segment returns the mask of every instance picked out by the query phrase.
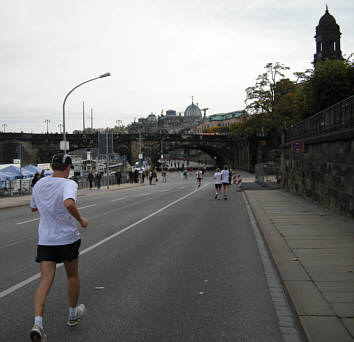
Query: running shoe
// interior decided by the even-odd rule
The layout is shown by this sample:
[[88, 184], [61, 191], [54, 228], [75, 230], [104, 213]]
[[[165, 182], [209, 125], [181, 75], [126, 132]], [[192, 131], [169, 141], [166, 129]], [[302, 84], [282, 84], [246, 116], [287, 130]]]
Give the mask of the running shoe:
[[73, 327], [78, 325], [80, 322], [81, 317], [85, 314], [86, 310], [86, 308], [84, 304], [81, 304], [77, 306], [76, 311], [77, 311], [76, 316], [70, 316], [69, 314], [69, 320], [68, 318], [67, 324], [69, 327]]
[[46, 336], [43, 329], [38, 326], [39, 325], [34, 325], [32, 328], [30, 335], [31, 341], [36, 342], [43, 342], [47, 341]]
[[219, 198], [218, 197], [217, 193], [215, 196], [215, 199]]

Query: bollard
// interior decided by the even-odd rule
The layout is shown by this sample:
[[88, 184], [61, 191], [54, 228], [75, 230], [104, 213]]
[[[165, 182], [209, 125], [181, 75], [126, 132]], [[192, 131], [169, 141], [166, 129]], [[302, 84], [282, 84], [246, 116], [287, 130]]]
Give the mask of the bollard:
[[242, 187], [242, 180], [241, 175], [237, 175], [237, 184], [236, 182], [237, 187], [237, 191], [239, 192], [243, 190]]

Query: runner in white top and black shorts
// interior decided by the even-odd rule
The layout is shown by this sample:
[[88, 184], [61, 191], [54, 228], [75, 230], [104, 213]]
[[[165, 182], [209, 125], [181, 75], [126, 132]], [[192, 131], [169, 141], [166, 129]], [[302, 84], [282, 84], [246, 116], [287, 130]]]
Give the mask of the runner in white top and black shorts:
[[202, 172], [202, 171], [198, 168], [196, 172], [196, 175], [198, 187], [202, 186], [201, 185], [202, 175], [203, 177]]
[[218, 199], [219, 194], [220, 195], [222, 184], [222, 175], [220, 171], [220, 168], [217, 168], [215, 174], [214, 172], [215, 186], [216, 191], [215, 198], [216, 199]]
[[227, 200], [228, 196], [229, 177], [229, 172], [228, 167], [226, 164], [224, 167], [224, 170], [221, 171], [222, 176], [222, 180], [224, 195], [224, 199]]
[[47, 340], [44, 332], [42, 318], [46, 299], [54, 280], [56, 269], [56, 264], [63, 262], [68, 280], [69, 318], [66, 324], [71, 327], [76, 326], [79, 322], [81, 317], [85, 311], [85, 307], [83, 304], [77, 305], [78, 301], [80, 286], [78, 270], [78, 264], [79, 248], [81, 243], [80, 236], [76, 223], [77, 220], [82, 227], [87, 227], [88, 223], [87, 219], [81, 216], [76, 206], [77, 190], [77, 185], [74, 181], [67, 179], [72, 167], [72, 161], [69, 155], [60, 153], [53, 156], [51, 167], [54, 171], [53, 176], [44, 177], [39, 180], [33, 190], [30, 207], [33, 212], [38, 211], [40, 215], [40, 221], [38, 231], [38, 243], [36, 260], [40, 265], [41, 279], [35, 294], [34, 303], [35, 318], [33, 327], [30, 334], [31, 340], [41, 342]]

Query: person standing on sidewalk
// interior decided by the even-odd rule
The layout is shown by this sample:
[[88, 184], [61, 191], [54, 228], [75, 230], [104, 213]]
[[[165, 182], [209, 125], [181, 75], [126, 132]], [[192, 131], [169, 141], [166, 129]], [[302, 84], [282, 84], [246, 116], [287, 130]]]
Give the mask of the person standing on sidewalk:
[[222, 180], [224, 195], [224, 199], [227, 200], [228, 196], [228, 192], [229, 180], [230, 176], [229, 178], [230, 173], [229, 172], [228, 167], [229, 166], [225, 165], [223, 170], [221, 172], [222, 176]]
[[115, 174], [116, 180], [116, 181], [118, 185], [122, 185], [121, 184], [122, 177], [121, 172], [119, 168]]
[[222, 175], [220, 171], [220, 168], [217, 168], [215, 174], [214, 173], [215, 185], [216, 192], [215, 197], [215, 199], [218, 199], [219, 196], [221, 191], [222, 183]]
[[87, 178], [89, 182], [89, 186], [91, 190], [92, 188], [94, 178], [94, 176], [92, 172], [92, 169], [89, 173]]
[[101, 171], [97, 171], [95, 178], [95, 182], [98, 190], [100, 189], [101, 185], [102, 174]]
[[52, 176], [43, 178], [39, 180], [33, 190], [30, 207], [32, 212], [38, 211], [40, 215], [40, 221], [38, 231], [39, 236], [37, 250], [36, 262], [40, 263], [40, 271], [41, 275], [39, 284], [35, 293], [34, 302], [34, 323], [30, 335], [32, 341], [41, 342], [46, 340], [46, 336], [44, 332], [42, 319], [47, 296], [53, 283], [56, 271], [56, 264], [63, 261], [68, 281], [68, 286], [67, 291], [69, 302], [69, 314], [67, 325], [73, 327], [79, 324], [80, 320], [86, 309], [83, 304], [78, 305], [80, 286], [78, 268], [78, 264], [79, 248], [81, 243], [80, 236], [75, 220], [84, 228], [88, 226], [88, 220], [80, 215], [76, 205], [77, 191], [78, 184], [68, 178], [72, 164], [72, 159], [66, 154], [60, 153], [54, 155], [51, 166], [54, 172]]

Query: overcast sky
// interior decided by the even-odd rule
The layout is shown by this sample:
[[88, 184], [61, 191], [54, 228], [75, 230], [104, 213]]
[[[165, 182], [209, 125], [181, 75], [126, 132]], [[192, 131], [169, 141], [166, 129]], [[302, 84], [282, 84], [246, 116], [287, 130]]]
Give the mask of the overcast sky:
[[[162, 110], [173, 109], [182, 113], [191, 102], [192, 95], [201, 108], [209, 107], [209, 114], [244, 109], [245, 89], [254, 84], [257, 76], [262, 73], [267, 62], [280, 62], [290, 67], [292, 72], [310, 69], [315, 49], [315, 28], [325, 11], [325, 1], [311, 0], [177, 0], [0, 0], [0, 131], [6, 123], [6, 131], [46, 132], [45, 120], [50, 119], [49, 130], [55, 132], [62, 121], [62, 104], [65, 96], [75, 85], [109, 71], [113, 76], [91, 82], [75, 90], [69, 97], [66, 104], [66, 129], [70, 132], [75, 129], [82, 129], [82, 101], [86, 108], [86, 126], [90, 125], [90, 109], [93, 108], [95, 128], [113, 126], [118, 119], [127, 124], [139, 117], [145, 117], [150, 113], [160, 114]], [[341, 45], [342, 53], [348, 56], [354, 49], [354, 0], [328, 1], [329, 11], [336, 19], [342, 31]]]

